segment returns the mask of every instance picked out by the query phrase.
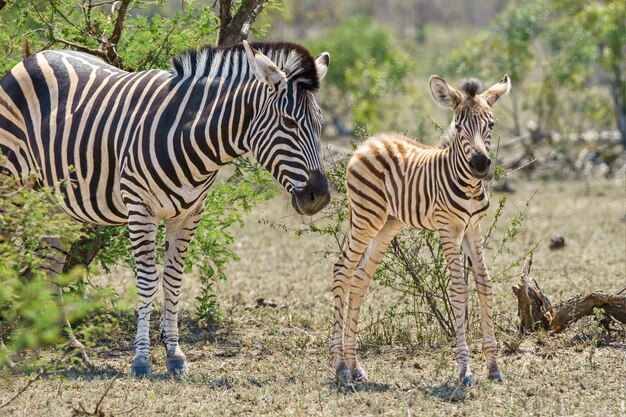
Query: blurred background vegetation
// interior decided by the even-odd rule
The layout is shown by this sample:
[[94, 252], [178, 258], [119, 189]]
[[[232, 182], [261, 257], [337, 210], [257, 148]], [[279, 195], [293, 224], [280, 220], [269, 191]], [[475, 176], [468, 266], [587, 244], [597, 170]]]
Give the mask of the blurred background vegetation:
[[[478, 77], [488, 86], [508, 73], [514, 83], [510, 96], [498, 103], [495, 147], [500, 165], [509, 170], [525, 167], [521, 176], [551, 179], [625, 176], [626, 123], [624, 53], [625, 38], [623, 1], [411, 0], [389, 0], [381, 3], [363, 0], [195, 1], [0, 0], [0, 74], [4, 74], [23, 58], [26, 40], [31, 53], [46, 49], [68, 48], [89, 52], [127, 70], [168, 69], [172, 55], [218, 41], [225, 6], [234, 13], [247, 7], [255, 13], [251, 20], [251, 40], [287, 40], [305, 44], [314, 55], [327, 50], [331, 55], [331, 66], [318, 98], [326, 120], [322, 138], [331, 152], [349, 152], [358, 138], [356, 131], [398, 130], [427, 143], [437, 143], [450, 118], [449, 110], [436, 108], [428, 91], [428, 76], [438, 74], [455, 86], [463, 77]], [[20, 193], [21, 203], [4, 201], [0, 235], [11, 236], [0, 245], [0, 281], [0, 306], [20, 306], [21, 310], [3, 308], [0, 338], [12, 333], [13, 350], [36, 345], [58, 338], [51, 323], [61, 323], [63, 308], [46, 295], [34, 297], [24, 281], [16, 279], [24, 270], [36, 267], [37, 237], [56, 229], [85, 238], [90, 232], [102, 237], [97, 262], [104, 270], [120, 263], [132, 264], [123, 228], [105, 231], [79, 231], [55, 217], [42, 229], [6, 220], [9, 215], [46, 221], [51, 197], [44, 195], [30, 201]], [[237, 256], [222, 247], [233, 242], [227, 227], [241, 221], [241, 212], [270, 197], [269, 179], [245, 161], [211, 196], [224, 210], [209, 210], [187, 266], [200, 269], [204, 288], [196, 309], [199, 318], [207, 322], [220, 321], [222, 316], [212, 291], [212, 281], [224, 278], [222, 266]], [[33, 333], [32, 308], [40, 303], [50, 306], [47, 322], [39, 324], [54, 334], [42, 333], [40, 340], [24, 336]], [[75, 275], [61, 281], [68, 294], [85, 294]], [[95, 310], [83, 307], [75, 309], [84, 315]], [[43, 284], [35, 279], [32, 284], [37, 291]]]

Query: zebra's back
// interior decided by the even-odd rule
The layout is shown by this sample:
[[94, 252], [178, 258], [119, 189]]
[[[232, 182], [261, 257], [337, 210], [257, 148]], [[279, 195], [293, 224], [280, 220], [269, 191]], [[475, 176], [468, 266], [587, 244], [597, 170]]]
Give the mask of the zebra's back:
[[121, 224], [127, 220], [127, 211], [120, 194], [121, 155], [128, 148], [139, 123], [139, 115], [145, 111], [156, 79], [166, 79], [168, 73], [160, 71], [129, 73], [109, 65], [87, 54], [68, 51], [46, 51], [29, 57], [12, 69], [0, 82], [0, 150], [6, 158], [2, 164], [13, 176], [20, 177], [36, 174], [42, 184], [55, 187], [62, 193], [65, 201], [65, 210], [79, 220], [102, 224]]

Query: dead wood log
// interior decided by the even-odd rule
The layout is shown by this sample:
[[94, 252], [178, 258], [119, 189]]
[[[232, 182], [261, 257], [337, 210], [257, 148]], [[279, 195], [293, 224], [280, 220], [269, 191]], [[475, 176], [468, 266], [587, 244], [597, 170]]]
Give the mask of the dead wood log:
[[513, 291], [518, 300], [518, 314], [520, 318], [520, 332], [524, 333], [543, 329], [549, 331], [558, 332], [562, 331], [575, 322], [584, 317], [594, 315], [594, 308], [604, 309], [606, 317], [610, 317], [626, 325], [626, 288], [617, 294], [609, 294], [599, 291], [584, 295], [579, 295], [571, 299], [553, 306], [547, 296], [543, 293], [534, 279], [530, 278], [530, 268], [532, 264], [532, 256], [526, 259], [521, 276], [521, 283], [513, 286]]

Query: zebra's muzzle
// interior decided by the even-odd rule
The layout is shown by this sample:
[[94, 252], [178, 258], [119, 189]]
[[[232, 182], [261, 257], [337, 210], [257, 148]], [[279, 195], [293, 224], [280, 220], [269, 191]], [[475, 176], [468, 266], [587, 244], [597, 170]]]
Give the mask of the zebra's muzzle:
[[326, 176], [319, 170], [315, 170], [310, 172], [308, 181], [306, 186], [302, 188], [294, 190], [292, 194], [292, 204], [294, 208], [299, 214], [306, 215], [314, 215], [324, 208], [330, 202], [330, 192], [328, 182]]

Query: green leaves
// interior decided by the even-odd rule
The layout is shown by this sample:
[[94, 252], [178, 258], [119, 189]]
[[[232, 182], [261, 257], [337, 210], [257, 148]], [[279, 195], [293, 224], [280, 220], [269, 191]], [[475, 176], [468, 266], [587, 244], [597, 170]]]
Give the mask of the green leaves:
[[355, 124], [377, 130], [385, 125], [385, 117], [389, 117], [389, 110], [380, 105], [380, 98], [402, 93], [404, 89], [403, 81], [414, 68], [409, 56], [398, 43], [390, 30], [376, 23], [373, 19], [366, 17], [356, 17], [345, 21], [335, 28], [330, 30], [320, 39], [306, 42], [311, 51], [329, 51], [331, 58], [331, 64], [324, 80], [325, 91], [330, 88], [338, 95], [336, 102], [330, 110], [334, 117], [349, 111]]

